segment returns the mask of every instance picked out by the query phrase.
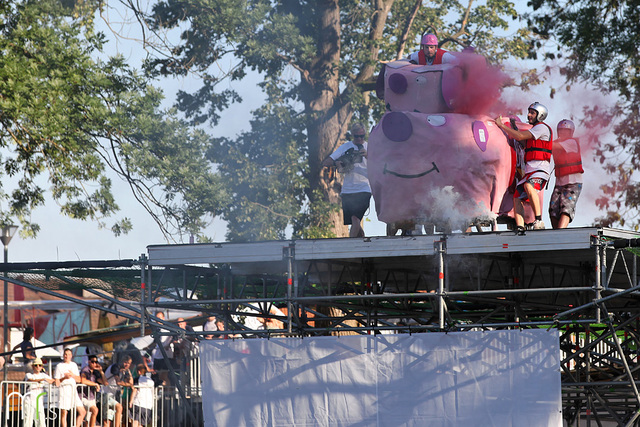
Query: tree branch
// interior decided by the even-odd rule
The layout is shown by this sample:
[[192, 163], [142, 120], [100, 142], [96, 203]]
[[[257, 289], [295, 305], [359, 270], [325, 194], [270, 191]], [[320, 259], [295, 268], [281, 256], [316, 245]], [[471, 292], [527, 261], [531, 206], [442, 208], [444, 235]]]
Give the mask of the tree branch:
[[422, 4], [422, 0], [416, 0], [416, 1], [411, 12], [407, 18], [399, 42], [396, 57], [397, 60], [404, 57], [404, 51], [408, 37], [414, 21], [419, 11]]

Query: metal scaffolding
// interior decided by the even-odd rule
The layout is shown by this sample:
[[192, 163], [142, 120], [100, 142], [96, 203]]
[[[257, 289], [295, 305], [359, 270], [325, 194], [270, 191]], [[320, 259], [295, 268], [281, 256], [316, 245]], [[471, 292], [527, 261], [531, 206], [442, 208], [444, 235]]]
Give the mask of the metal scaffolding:
[[[509, 231], [352, 239], [330, 239], [148, 246], [148, 252], [137, 261], [138, 286], [110, 299], [114, 310], [124, 309], [140, 321], [141, 332], [150, 328], [156, 337], [169, 333], [186, 333], [153, 316], [158, 309], [178, 309], [192, 312], [195, 324], [212, 315], [225, 319], [226, 330], [218, 333], [230, 337], [306, 336], [336, 334], [410, 333], [530, 328], [556, 329], [562, 353], [563, 415], [569, 426], [616, 421], [619, 425], [639, 425], [640, 394], [637, 389], [640, 312], [636, 249], [638, 233], [605, 228], [574, 228], [561, 230], [534, 230], [521, 235]], [[259, 320], [263, 327], [250, 329], [248, 319]], [[15, 283], [15, 273], [8, 278]], [[203, 331], [186, 334], [203, 335]]]

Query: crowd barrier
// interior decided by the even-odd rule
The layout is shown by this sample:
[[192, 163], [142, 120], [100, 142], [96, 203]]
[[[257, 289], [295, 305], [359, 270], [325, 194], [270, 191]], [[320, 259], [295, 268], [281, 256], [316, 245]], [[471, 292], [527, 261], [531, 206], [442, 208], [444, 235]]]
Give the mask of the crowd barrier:
[[[194, 395], [190, 397], [187, 402], [183, 401], [175, 386], [158, 386], [151, 390], [151, 400], [148, 410], [130, 405], [132, 390], [114, 391], [103, 388], [95, 394], [95, 402], [91, 402], [88, 406], [95, 406], [98, 410], [96, 426], [115, 427], [119, 404], [122, 409], [120, 427], [132, 427], [134, 419], [147, 422], [139, 425], [154, 427], [184, 426], [202, 424], [199, 415], [200, 411], [192, 411], [193, 405], [199, 405]], [[66, 424], [61, 417], [61, 397], [74, 391], [64, 388], [72, 386], [39, 385], [33, 382], [19, 381], [5, 381], [0, 384], [2, 400], [2, 421], [0, 425], [10, 427], [78, 427], [76, 421], [78, 413], [75, 405], [68, 411]], [[78, 399], [89, 386], [79, 385], [74, 387]], [[91, 413], [87, 409], [86, 422], [90, 420]]]

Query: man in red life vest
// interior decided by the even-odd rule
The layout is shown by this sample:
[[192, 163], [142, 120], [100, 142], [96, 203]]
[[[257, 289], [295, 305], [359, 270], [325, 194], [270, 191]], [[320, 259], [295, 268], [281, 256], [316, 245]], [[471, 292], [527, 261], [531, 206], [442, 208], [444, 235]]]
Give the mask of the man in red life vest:
[[550, 200], [549, 213], [553, 229], [566, 228], [573, 219], [575, 214], [575, 207], [581, 191], [584, 171], [582, 165], [579, 141], [574, 137], [575, 125], [571, 120], [564, 119], [557, 124], [557, 138], [553, 143], [553, 156], [555, 167], [556, 183]]
[[438, 48], [438, 39], [434, 34], [429, 33], [422, 36], [421, 43], [421, 47], [420, 51], [412, 53], [409, 56], [410, 62], [421, 65], [437, 65], [447, 63], [457, 63], [455, 56], [445, 50]]
[[[498, 127], [503, 130], [508, 137], [521, 143], [516, 145], [516, 152], [520, 161], [524, 163], [524, 170], [521, 174], [522, 178], [518, 181], [514, 197], [514, 206], [516, 226], [518, 231], [524, 231], [524, 207], [523, 202], [530, 201], [536, 220], [530, 225], [534, 229], [545, 229], [542, 219], [541, 205], [538, 192], [544, 188], [549, 178], [551, 169], [550, 162], [552, 154], [552, 145], [553, 137], [551, 128], [542, 121], [548, 116], [548, 109], [537, 101], [528, 107], [527, 120], [533, 127], [529, 130], [516, 130], [504, 124], [502, 116], [497, 117], [495, 122]], [[517, 168], [523, 168], [520, 163]]]

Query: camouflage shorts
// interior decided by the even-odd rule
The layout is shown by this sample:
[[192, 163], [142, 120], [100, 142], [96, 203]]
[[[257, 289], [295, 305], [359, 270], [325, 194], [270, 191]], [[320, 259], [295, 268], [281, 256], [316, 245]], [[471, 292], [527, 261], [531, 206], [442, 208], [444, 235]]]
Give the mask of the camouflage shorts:
[[549, 216], [552, 218], [559, 218], [563, 213], [570, 217], [570, 222], [574, 219], [576, 204], [582, 189], [582, 183], [574, 183], [561, 186], [556, 186], [553, 191], [549, 205]]

